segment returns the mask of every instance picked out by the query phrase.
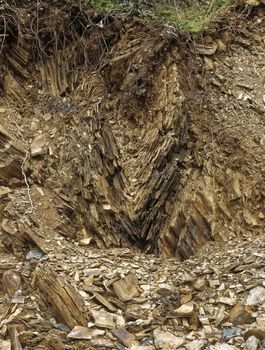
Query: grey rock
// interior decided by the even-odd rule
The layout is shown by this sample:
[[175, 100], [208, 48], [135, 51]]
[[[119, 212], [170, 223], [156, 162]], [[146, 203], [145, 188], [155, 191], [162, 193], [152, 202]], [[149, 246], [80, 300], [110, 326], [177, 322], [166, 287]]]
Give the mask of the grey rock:
[[257, 350], [259, 345], [259, 339], [258, 339], [254, 336], [250, 336], [246, 341], [245, 345], [247, 350]]

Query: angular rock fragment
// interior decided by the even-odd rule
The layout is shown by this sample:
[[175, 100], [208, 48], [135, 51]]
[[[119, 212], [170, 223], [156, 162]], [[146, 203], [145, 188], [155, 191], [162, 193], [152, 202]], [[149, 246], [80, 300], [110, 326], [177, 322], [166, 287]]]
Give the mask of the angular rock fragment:
[[99, 327], [110, 329], [115, 329], [116, 327], [114, 321], [114, 315], [104, 311], [100, 311], [92, 310], [91, 312], [95, 322], [95, 325]]
[[139, 296], [138, 284], [138, 280], [136, 275], [131, 273], [126, 276], [126, 277], [119, 280], [113, 283], [113, 287], [115, 292], [120, 300], [123, 301], [128, 301], [135, 297]]
[[154, 346], [150, 345], [142, 345], [136, 346], [138, 345], [134, 345], [129, 349], [132, 350], [155, 350]]
[[11, 341], [7, 340], [6, 341], [4, 340], [0, 340], [0, 349], [3, 350], [11, 350]]
[[182, 317], [188, 316], [192, 316], [194, 313], [195, 308], [193, 303], [187, 303], [182, 305], [173, 312], [174, 315]]
[[129, 332], [125, 329], [123, 328], [119, 328], [121, 329], [116, 329], [112, 331], [113, 335], [119, 339], [119, 340], [124, 346], [129, 347], [130, 347], [134, 345], [138, 345], [139, 343], [134, 335]]
[[23, 177], [21, 166], [26, 155], [26, 151], [23, 145], [18, 142], [0, 125], [0, 156], [1, 154], [0, 161], [0, 179], [5, 183], [9, 181], [13, 178], [22, 179]]
[[214, 345], [210, 345], [209, 350], [238, 350], [240, 349], [236, 347], [236, 346], [223, 343], [218, 343]]
[[43, 155], [47, 153], [46, 140], [46, 138], [44, 134], [42, 134], [37, 136], [33, 139], [33, 140], [30, 146], [31, 154], [32, 157], [37, 157], [35, 156]]
[[22, 347], [18, 337], [18, 333], [17, 329], [15, 325], [11, 326], [10, 325], [8, 331], [11, 341], [12, 349], [15, 350], [22, 350]]
[[2, 199], [8, 196], [8, 194], [12, 192], [10, 188], [5, 186], [0, 186], [0, 199]]
[[248, 305], [256, 305], [265, 301], [265, 288], [263, 287], [258, 286], [258, 287], [251, 289], [248, 296], [246, 303]]
[[82, 326], [75, 326], [71, 332], [66, 336], [69, 338], [74, 339], [78, 339], [89, 340], [95, 337], [104, 335], [106, 331], [93, 328], [90, 328]]
[[255, 327], [247, 329], [245, 333], [244, 332], [244, 337], [245, 339], [251, 337], [251, 336], [255, 336], [256, 338], [260, 340], [264, 340], [265, 338], [265, 327]]
[[196, 44], [195, 47], [196, 53], [204, 55], [214, 55], [217, 50], [218, 46], [216, 43], [211, 43], [213, 44], [203, 44], [205, 45]]
[[65, 323], [70, 329], [78, 325], [85, 325], [87, 321], [84, 310], [84, 305], [83, 301], [80, 296], [72, 286], [65, 280], [49, 267], [38, 267], [35, 272], [39, 287], [42, 292], [47, 298], [53, 307], [55, 312], [55, 318], [57, 314]]
[[245, 345], [247, 350], [257, 350], [260, 342], [260, 340], [254, 336], [250, 336], [246, 341]]
[[206, 348], [208, 344], [208, 341], [206, 340], [195, 340], [185, 345], [186, 349], [189, 350], [202, 350]]
[[108, 310], [112, 312], [116, 312], [117, 310], [117, 308], [106, 298], [101, 294], [97, 292], [93, 292], [93, 295], [97, 301], [108, 309]]
[[231, 309], [228, 321], [232, 323], [234, 326], [237, 325], [249, 324], [255, 321], [251, 314], [251, 308], [248, 306], [238, 303]]
[[12, 270], [5, 271], [2, 277], [2, 287], [3, 289], [9, 296], [11, 299], [17, 292], [21, 291], [22, 285], [21, 277], [20, 276], [16, 271]]
[[236, 298], [224, 297], [220, 297], [219, 300], [219, 302], [224, 304], [232, 306], [236, 304], [237, 301]]
[[160, 329], [155, 329], [153, 333], [155, 346], [159, 349], [163, 349], [168, 348], [173, 350], [176, 349], [185, 343], [185, 339], [181, 337], [178, 337], [169, 332], [165, 332], [158, 330]]
[[197, 290], [201, 290], [205, 287], [206, 283], [205, 279], [204, 278], [200, 278], [198, 279], [194, 282], [193, 287]]
[[91, 346], [90, 349], [98, 349], [98, 348], [103, 350], [108, 349], [115, 349], [115, 345], [114, 345], [113, 341], [109, 340], [110, 339], [105, 339], [101, 337], [97, 337], [99, 338], [92, 338], [90, 342]]
[[163, 284], [159, 284], [157, 291], [157, 293], [161, 295], [168, 296], [176, 293], [177, 292], [174, 288], [174, 287], [168, 284], [164, 284], [166, 283]]

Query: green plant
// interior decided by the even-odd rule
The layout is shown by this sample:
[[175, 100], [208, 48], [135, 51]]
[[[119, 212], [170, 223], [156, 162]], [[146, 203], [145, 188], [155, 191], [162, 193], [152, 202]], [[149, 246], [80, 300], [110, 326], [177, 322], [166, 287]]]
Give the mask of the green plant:
[[183, 30], [192, 34], [196, 34], [205, 30], [213, 23], [222, 17], [227, 8], [231, 5], [234, 0], [212, 0], [209, 5], [202, 4], [200, 0], [193, 0], [192, 4], [183, 8], [174, 6], [167, 5], [166, 6], [162, 0], [153, 2], [151, 6], [149, 2], [132, 0], [130, 1], [104, 0], [85, 0], [86, 3], [89, 4], [98, 11], [122, 11], [127, 12], [133, 9], [138, 9], [139, 15], [146, 19], [154, 19], [167, 24], [173, 25], [182, 29]]
[[156, 16], [163, 19], [166, 23], [170, 24], [175, 25], [188, 32], [194, 34], [201, 32], [206, 29], [212, 22], [222, 16], [224, 12], [228, 7], [231, 4], [232, 0], [212, 0], [209, 6], [202, 5], [198, 0], [195, 0], [192, 5], [184, 9], [180, 9], [168, 6], [158, 6], [155, 8]]

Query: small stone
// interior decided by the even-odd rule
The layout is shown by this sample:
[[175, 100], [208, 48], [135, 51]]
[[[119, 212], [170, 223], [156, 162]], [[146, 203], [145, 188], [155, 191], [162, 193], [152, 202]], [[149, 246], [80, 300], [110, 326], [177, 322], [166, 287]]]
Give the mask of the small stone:
[[103, 305], [110, 311], [112, 312], [116, 312], [117, 310], [117, 309], [112, 303], [111, 304], [107, 298], [106, 298], [101, 294], [97, 292], [94, 292], [93, 295], [96, 299], [99, 302]]
[[125, 347], [130, 347], [134, 345], [139, 345], [138, 340], [137, 342], [136, 337], [125, 329], [123, 328], [119, 329], [116, 329], [112, 331], [113, 335], [119, 339]]
[[204, 55], [214, 55], [218, 47], [216, 43], [213, 43], [209, 44], [196, 44], [195, 47], [196, 53]]
[[265, 338], [265, 328], [253, 327], [254, 328], [247, 329], [244, 335], [245, 340], [247, 338], [248, 338], [252, 336], [254, 336], [260, 340], [264, 340]]
[[31, 260], [31, 259], [35, 260], [39, 260], [40, 259], [45, 255], [41, 250], [37, 248], [35, 248], [31, 249], [28, 253], [27, 252], [26, 259]]
[[88, 238], [84, 238], [80, 240], [79, 239], [79, 244], [83, 246], [86, 246], [90, 244], [92, 240], [92, 238], [90, 237]]
[[15, 293], [11, 299], [11, 303], [14, 304], [24, 304], [25, 302], [25, 298], [21, 293], [21, 291], [19, 291]]
[[228, 321], [232, 323], [234, 326], [237, 325], [249, 324], [253, 322], [255, 320], [254, 319], [251, 315], [251, 308], [248, 306], [243, 305], [239, 303], [235, 305], [230, 312], [229, 320]]
[[180, 301], [180, 303], [181, 305], [189, 303], [192, 299], [192, 294], [184, 294], [186, 295], [182, 295]]
[[43, 116], [43, 118], [46, 122], [50, 120], [52, 117], [51, 113], [45, 113]]
[[21, 277], [20, 276], [17, 272], [12, 270], [7, 270], [9, 271], [4, 272], [2, 278], [2, 287], [3, 289], [9, 296], [11, 299], [17, 292], [21, 291], [22, 285]]
[[206, 340], [195, 340], [185, 345], [186, 349], [189, 350], [201, 350], [205, 349], [208, 344], [208, 341]]
[[132, 273], [126, 276], [126, 277], [119, 280], [113, 283], [113, 287], [118, 297], [121, 301], [128, 301], [135, 297], [139, 296], [138, 285], [138, 280], [136, 275]]
[[200, 291], [201, 290], [205, 287], [206, 283], [205, 279], [201, 278], [200, 278], [198, 279], [197, 279], [193, 285], [193, 286], [195, 289]]
[[188, 304], [184, 304], [175, 310], [174, 310], [173, 314], [177, 316], [189, 316], [193, 314], [194, 312], [194, 304], [192, 303], [186, 303]]
[[92, 310], [91, 312], [95, 322], [95, 325], [99, 327], [110, 329], [114, 329], [116, 328], [113, 320], [113, 314], [104, 311], [100, 311]]
[[204, 56], [204, 60], [205, 66], [207, 70], [213, 70], [214, 68], [214, 63], [212, 59], [208, 57]]
[[223, 343], [218, 343], [214, 345], [210, 345], [209, 350], [239, 350], [238, 348], [232, 345], [227, 344]]
[[138, 345], [134, 345], [129, 349], [132, 350], [155, 350], [154, 346], [150, 345], [144, 346], [145, 345], [141, 346], [143, 345], [136, 346]]
[[11, 350], [11, 342], [9, 340], [5, 341], [6, 340], [0, 340], [0, 349], [3, 350]]
[[217, 39], [217, 41], [218, 51], [223, 52], [225, 52], [227, 50], [227, 46], [225, 44], [221, 39]]
[[263, 315], [258, 317], [257, 316], [256, 321], [259, 327], [265, 328], [265, 315]]
[[171, 285], [167, 284], [159, 284], [157, 291], [157, 293], [161, 295], [168, 296], [174, 294], [174, 289]]
[[0, 198], [8, 197], [7, 196], [8, 194], [12, 192], [10, 188], [4, 186], [0, 186]]
[[79, 272], [77, 271], [76, 271], [74, 276], [74, 280], [77, 282], [81, 281], [80, 280]]
[[222, 297], [220, 297], [219, 300], [219, 302], [227, 305], [234, 306], [236, 304], [237, 300], [236, 298]]
[[246, 341], [245, 345], [247, 350], [257, 350], [259, 345], [259, 339], [258, 339], [254, 336], [250, 336]]
[[258, 286], [258, 287], [251, 289], [248, 296], [247, 301], [247, 305], [256, 305], [261, 303], [265, 301], [265, 288], [263, 287]]
[[97, 336], [100, 336], [105, 334], [105, 331], [93, 328], [91, 328], [80, 326], [75, 326], [71, 332], [66, 336], [69, 338], [74, 339], [78, 339], [89, 340]]
[[95, 338], [91, 340], [90, 341], [91, 346], [93, 346], [93, 349], [101, 348], [102, 349], [111, 349], [111, 350], [115, 348], [115, 346], [113, 342], [111, 340], [102, 338], [101, 337], [99, 338]]
[[30, 146], [31, 154], [32, 157], [34, 157], [45, 154], [47, 151], [46, 142], [46, 138], [44, 134], [43, 134], [36, 136], [33, 140]]
[[160, 329], [155, 329], [153, 333], [155, 346], [160, 349], [160, 348], [165, 349], [168, 347], [168, 348], [173, 350], [176, 349], [185, 343], [185, 340], [181, 337], [177, 337], [174, 335], [168, 332], [164, 332], [159, 330]]
[[103, 269], [101, 268], [93, 268], [89, 269], [85, 269], [84, 271], [84, 275], [86, 276], [90, 276], [92, 275], [95, 276], [99, 276], [103, 271]]

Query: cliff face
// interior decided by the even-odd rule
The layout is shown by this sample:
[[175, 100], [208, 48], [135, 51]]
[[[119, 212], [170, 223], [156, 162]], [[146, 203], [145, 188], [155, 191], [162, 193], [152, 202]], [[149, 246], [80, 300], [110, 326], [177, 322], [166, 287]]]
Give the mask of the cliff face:
[[[6, 14], [12, 19], [7, 24], [2, 53], [2, 100], [1, 119], [5, 132], [1, 134], [3, 162], [0, 173], [2, 184], [6, 186], [10, 182], [23, 186], [24, 177], [21, 171], [21, 162], [28, 175], [28, 187], [37, 184], [63, 197], [71, 208], [66, 214], [72, 226], [63, 235], [77, 238], [90, 238], [98, 247], [125, 246], [166, 256], [175, 256], [184, 259], [195, 253], [206, 241], [225, 236], [227, 232], [261, 231], [264, 217], [262, 210], [263, 187], [262, 182], [264, 93], [261, 87], [264, 52], [262, 48], [264, 29], [261, 22], [253, 31], [245, 25], [244, 34], [229, 36], [229, 29], [207, 37], [201, 41], [185, 43], [185, 37], [172, 27], [147, 25], [131, 16], [125, 19], [109, 16], [103, 17], [75, 7], [42, 7], [39, 13], [40, 36], [34, 39], [36, 13], [22, 7], [19, 14], [9, 9]], [[15, 139], [22, 143], [22, 151], [11, 145]], [[32, 29], [24, 20], [31, 15]], [[8, 132], [14, 139], [10, 144], [6, 139]], [[56, 15], [56, 21], [43, 21]], [[263, 9], [259, 8], [255, 14], [262, 13]]]

